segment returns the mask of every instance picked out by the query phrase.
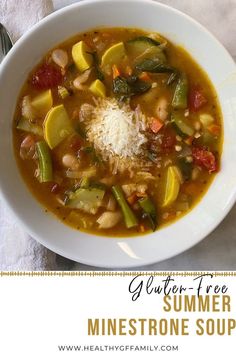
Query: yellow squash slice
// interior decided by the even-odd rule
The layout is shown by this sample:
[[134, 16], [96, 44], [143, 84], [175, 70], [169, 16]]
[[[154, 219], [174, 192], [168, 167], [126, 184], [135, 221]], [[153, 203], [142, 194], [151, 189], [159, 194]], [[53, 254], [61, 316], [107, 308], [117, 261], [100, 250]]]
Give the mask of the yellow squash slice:
[[115, 64], [119, 63], [125, 56], [126, 55], [125, 50], [124, 43], [122, 42], [120, 42], [112, 46], [106, 50], [102, 57], [101, 64], [103, 66]]
[[88, 53], [92, 51], [91, 50], [86, 44], [84, 41], [80, 41], [72, 47], [72, 57], [79, 71], [83, 72], [91, 67], [93, 63], [93, 58], [91, 54]]
[[34, 98], [32, 99], [31, 103], [32, 107], [36, 110], [39, 115], [44, 116], [47, 114], [47, 113], [51, 108], [53, 104], [53, 99], [51, 90], [50, 89], [41, 93]]
[[169, 206], [177, 199], [179, 192], [182, 177], [181, 175], [181, 171], [175, 166], [169, 166], [167, 171], [167, 175], [165, 189], [164, 200], [162, 206], [165, 207]]
[[95, 95], [101, 97], [106, 97], [106, 89], [104, 84], [98, 79], [96, 80], [90, 85], [89, 90]]
[[68, 136], [71, 135], [74, 131], [73, 127], [66, 111], [64, 107], [64, 105], [60, 105], [53, 107], [48, 113], [45, 119], [44, 124], [44, 137], [50, 148], [53, 149]]

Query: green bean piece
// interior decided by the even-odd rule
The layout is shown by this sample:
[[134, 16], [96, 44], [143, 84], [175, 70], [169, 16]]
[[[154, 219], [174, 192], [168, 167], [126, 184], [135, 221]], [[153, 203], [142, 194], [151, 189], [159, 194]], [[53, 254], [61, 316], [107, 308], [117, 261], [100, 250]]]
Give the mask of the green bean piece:
[[36, 143], [36, 150], [38, 155], [39, 163], [39, 168], [40, 174], [39, 173], [40, 183], [52, 181], [53, 180], [52, 161], [49, 148], [46, 142], [44, 141], [40, 141]]
[[156, 213], [156, 209], [155, 206], [149, 197], [144, 197], [138, 201], [140, 206], [143, 210], [148, 218], [151, 225], [152, 230], [155, 231], [157, 227]]
[[114, 196], [122, 211], [124, 217], [125, 223], [127, 228], [131, 228], [136, 226], [138, 225], [138, 221], [135, 215], [127, 203], [122, 190], [120, 186], [117, 185], [112, 187], [112, 191]]
[[172, 102], [172, 107], [180, 109], [186, 109], [188, 104], [187, 100], [188, 92], [188, 83], [187, 76], [184, 74], [182, 74], [179, 79], [176, 86], [174, 96]]

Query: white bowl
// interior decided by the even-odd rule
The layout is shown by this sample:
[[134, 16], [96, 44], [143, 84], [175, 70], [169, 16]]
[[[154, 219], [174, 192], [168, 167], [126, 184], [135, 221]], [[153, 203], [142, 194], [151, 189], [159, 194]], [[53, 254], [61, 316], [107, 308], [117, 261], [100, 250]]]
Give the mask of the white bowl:
[[[226, 215], [235, 202], [236, 192], [236, 165], [234, 159], [236, 155], [236, 65], [226, 50], [210, 33], [194, 20], [180, 12], [156, 2], [145, 0], [100, 0], [92, 1], [88, 0], [65, 8], [49, 16], [36, 25], [24, 36], [15, 45], [0, 67], [0, 105], [1, 109], [0, 124], [0, 169], [0, 185], [3, 197], [19, 222], [31, 236], [48, 248], [70, 259], [87, 264], [104, 267], [128, 267], [139, 266], [163, 260], [178, 254], [198, 243], [216, 227]], [[89, 235], [72, 229], [62, 223], [50, 213], [46, 214], [42, 205], [32, 196], [19, 173], [14, 156], [12, 140], [12, 121], [18, 94], [29, 72], [38, 62], [49, 49], [78, 33], [98, 26], [123, 27], [134, 27], [159, 32], [172, 41], [185, 47], [208, 74], [218, 93], [224, 119], [224, 143], [222, 159], [222, 169], [215, 179], [209, 190], [200, 203], [188, 214], [178, 221], [154, 233], [141, 237], [112, 238]]]

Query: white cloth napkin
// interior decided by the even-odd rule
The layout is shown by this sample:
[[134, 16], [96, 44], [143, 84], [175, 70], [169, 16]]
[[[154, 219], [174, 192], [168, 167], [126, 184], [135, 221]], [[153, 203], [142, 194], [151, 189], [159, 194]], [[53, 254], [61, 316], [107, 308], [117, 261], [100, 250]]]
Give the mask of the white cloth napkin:
[[31, 27], [41, 19], [53, 11], [53, 4], [51, 0], [0, 0], [0, 20], [3, 25], [6, 26], [14, 42], [28, 30]]
[[[2, 200], [0, 200], [0, 271], [35, 270], [51, 270], [58, 269], [58, 265], [56, 261], [56, 255], [52, 252], [42, 246], [29, 236], [15, 223], [14, 219], [4, 205]], [[4, 24], [15, 41], [29, 28], [43, 17], [50, 13], [53, 9], [53, 5], [51, 0], [0, 0], [0, 22]]]

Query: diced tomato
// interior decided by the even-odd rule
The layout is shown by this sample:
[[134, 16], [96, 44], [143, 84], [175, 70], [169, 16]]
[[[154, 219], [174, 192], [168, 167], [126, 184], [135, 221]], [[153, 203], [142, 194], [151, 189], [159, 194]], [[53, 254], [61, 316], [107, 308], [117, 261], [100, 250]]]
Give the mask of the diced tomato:
[[201, 88], [198, 86], [194, 86], [190, 91], [188, 99], [188, 104], [190, 111], [196, 112], [197, 111], [201, 108], [207, 103], [207, 99], [202, 92]]
[[43, 64], [34, 74], [31, 82], [34, 87], [38, 89], [48, 89], [57, 86], [62, 83], [63, 77], [61, 71], [55, 67], [51, 65], [47, 64]]
[[174, 133], [171, 130], [167, 129], [166, 129], [163, 137], [162, 140], [161, 149], [162, 147], [163, 152], [168, 153], [172, 151], [173, 150], [176, 143], [176, 137]]
[[160, 119], [156, 118], [152, 118], [150, 125], [150, 129], [151, 129], [153, 133], [158, 133], [161, 128], [162, 128], [164, 124], [163, 123]]
[[218, 167], [217, 168], [217, 163], [215, 155], [210, 151], [205, 148], [199, 147], [193, 147], [192, 149], [192, 153], [193, 159], [195, 164], [205, 169], [210, 173], [217, 171]]

